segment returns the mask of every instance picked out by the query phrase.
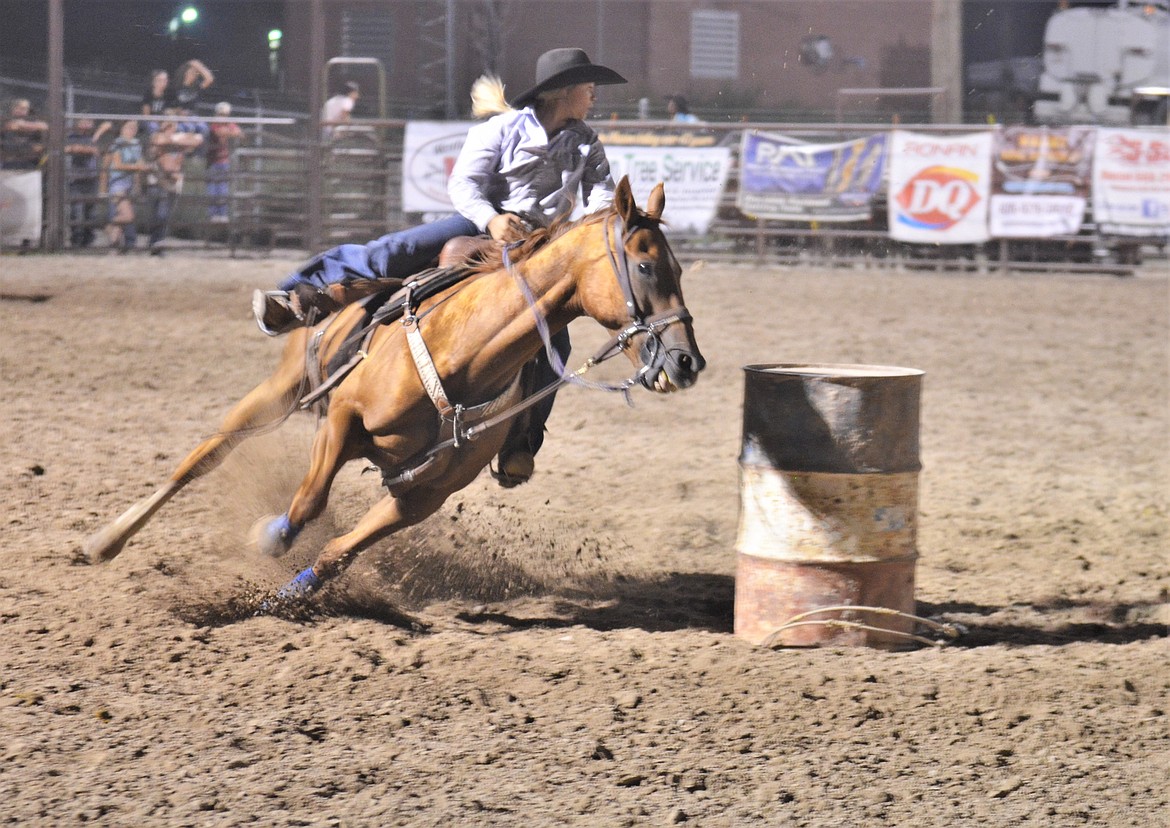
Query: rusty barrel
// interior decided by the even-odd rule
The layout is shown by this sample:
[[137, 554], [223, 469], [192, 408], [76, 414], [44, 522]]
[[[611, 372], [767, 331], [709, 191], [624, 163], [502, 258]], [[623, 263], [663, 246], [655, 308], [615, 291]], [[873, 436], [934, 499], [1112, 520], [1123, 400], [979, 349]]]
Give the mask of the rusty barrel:
[[905, 644], [903, 633], [913, 632], [913, 621], [894, 614], [828, 607], [868, 607], [914, 613], [919, 452], [919, 419], [922, 370], [887, 366], [823, 364], [760, 364], [746, 366], [742, 448], [739, 460], [741, 488], [734, 623], [735, 634], [755, 644], [794, 646], [855, 645], [891, 648]]

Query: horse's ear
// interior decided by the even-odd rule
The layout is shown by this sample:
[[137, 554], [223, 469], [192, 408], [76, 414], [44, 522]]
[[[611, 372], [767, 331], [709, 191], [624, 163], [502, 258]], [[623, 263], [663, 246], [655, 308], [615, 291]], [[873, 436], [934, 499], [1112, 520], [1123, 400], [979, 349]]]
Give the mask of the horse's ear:
[[624, 176], [614, 189], [613, 203], [616, 210], [626, 223], [630, 223], [637, 213], [637, 208], [627, 176]]
[[650, 194], [645, 208], [645, 212], [651, 219], [658, 220], [660, 219], [665, 206], [664, 184], [660, 182], [654, 188]]

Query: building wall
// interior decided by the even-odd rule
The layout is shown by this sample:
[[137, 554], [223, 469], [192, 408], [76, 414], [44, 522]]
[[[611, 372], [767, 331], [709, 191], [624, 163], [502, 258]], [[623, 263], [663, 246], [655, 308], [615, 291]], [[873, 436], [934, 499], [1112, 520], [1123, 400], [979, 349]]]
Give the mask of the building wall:
[[[664, 95], [684, 93], [701, 115], [734, 118], [832, 116], [839, 87], [930, 86], [931, 0], [494, 0], [455, 0], [454, 97], [459, 114], [467, 113], [470, 84], [484, 70], [495, 69], [505, 81], [510, 95], [531, 87], [536, 59], [546, 49], [569, 45], [583, 46], [593, 59], [614, 68], [630, 80], [628, 86], [599, 88], [597, 116], [620, 110], [628, 114], [642, 97], [650, 98], [653, 116], [665, 117]], [[346, 10], [377, 13], [392, 23], [387, 74], [392, 110], [406, 108], [411, 115], [443, 116], [445, 97], [443, 27], [430, 25], [448, 8], [446, 0], [326, 0], [326, 57], [340, 53], [341, 21]], [[691, 78], [691, 19], [696, 9], [737, 11], [740, 22], [739, 78], [733, 81]], [[286, 55], [308, 55], [309, 2], [289, 0], [286, 10]], [[800, 61], [802, 38], [826, 36], [834, 47], [834, 58], [822, 68]], [[293, 88], [308, 88], [307, 59], [289, 61], [287, 76]], [[872, 109], [882, 102], [855, 102], [854, 106]], [[367, 100], [364, 111], [371, 115], [374, 109]]]

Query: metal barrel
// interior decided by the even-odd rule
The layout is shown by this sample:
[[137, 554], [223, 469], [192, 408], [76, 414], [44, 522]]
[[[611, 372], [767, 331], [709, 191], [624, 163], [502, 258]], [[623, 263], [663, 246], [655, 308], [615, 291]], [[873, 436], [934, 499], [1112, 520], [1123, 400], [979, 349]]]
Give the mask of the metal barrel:
[[890, 648], [903, 645], [915, 622], [896, 613], [914, 613], [919, 455], [919, 422], [922, 370], [887, 366], [823, 364], [762, 364], [746, 366], [742, 450], [739, 459], [741, 489], [735, 598], [735, 634], [755, 644], [792, 646], [855, 645]]

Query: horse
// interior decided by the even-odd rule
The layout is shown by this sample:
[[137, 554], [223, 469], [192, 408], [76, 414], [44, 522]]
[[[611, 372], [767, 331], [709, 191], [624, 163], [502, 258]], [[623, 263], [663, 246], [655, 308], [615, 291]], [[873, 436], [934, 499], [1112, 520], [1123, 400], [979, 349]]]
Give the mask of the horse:
[[[401, 323], [373, 326], [349, 371], [339, 382], [326, 379], [324, 366], [364, 318], [361, 306], [353, 303], [318, 326], [291, 332], [276, 370], [231, 409], [217, 431], [188, 454], [162, 486], [89, 538], [82, 549], [91, 563], [111, 561], [157, 511], [187, 485], [216, 468], [239, 443], [258, 430], [278, 426], [307, 399], [317, 396], [324, 409], [311, 448], [311, 465], [284, 514], [258, 524], [254, 541], [273, 557], [287, 553], [301, 529], [323, 511], [333, 479], [345, 463], [363, 458], [381, 469], [388, 491], [349, 531], [328, 541], [310, 566], [276, 594], [281, 600], [301, 599], [344, 570], [363, 549], [434, 514], [451, 495], [470, 484], [502, 448], [511, 418], [527, 404], [519, 378], [522, 370], [557, 331], [586, 314], [616, 335], [595, 361], [624, 351], [637, 373], [627, 381], [664, 394], [692, 386], [705, 366], [682, 296], [680, 267], [661, 228], [665, 196], [661, 182], [650, 193], [644, 211], [636, 204], [627, 178], [621, 179], [610, 206], [578, 220], [536, 231], [516, 247], [498, 247], [470, 270], [470, 276], [415, 304], [407, 295]], [[314, 345], [321, 356], [315, 363], [305, 356]], [[305, 395], [305, 389], [325, 382], [315, 394]]]

